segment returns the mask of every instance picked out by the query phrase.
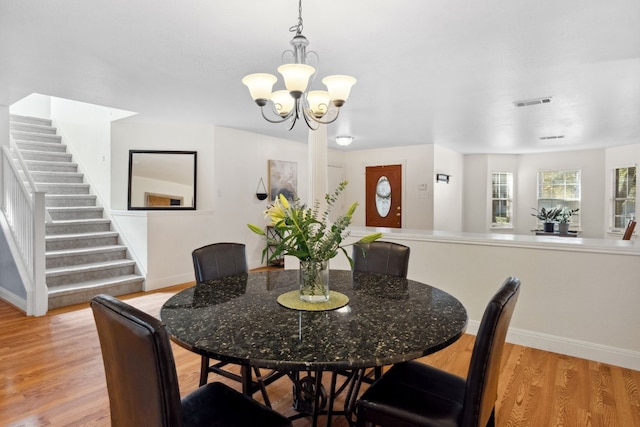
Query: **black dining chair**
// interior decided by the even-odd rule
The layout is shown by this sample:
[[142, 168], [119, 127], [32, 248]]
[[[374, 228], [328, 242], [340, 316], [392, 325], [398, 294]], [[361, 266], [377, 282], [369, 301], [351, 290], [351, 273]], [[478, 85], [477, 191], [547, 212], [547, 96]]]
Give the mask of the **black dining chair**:
[[109, 295], [97, 295], [90, 302], [96, 325], [102, 353], [110, 405], [111, 425], [117, 427], [161, 426], [170, 427], [186, 427], [197, 426], [218, 427], [263, 426], [282, 427], [291, 426], [290, 420], [249, 397], [219, 382], [211, 383], [197, 389], [181, 399], [174, 358], [165, 325], [159, 320]]
[[370, 243], [358, 243], [353, 246], [352, 255], [354, 272], [366, 272], [387, 274], [405, 278], [407, 277], [408, 266], [410, 253], [410, 247], [396, 243], [383, 241], [375, 241]]
[[357, 426], [431, 427], [440, 426], [477, 427], [495, 427], [495, 403], [498, 397], [497, 392], [501, 358], [508, 328], [520, 290], [520, 280], [514, 277], [509, 277], [486, 307], [476, 338], [466, 379], [415, 361], [404, 362], [395, 365], [368, 389], [363, 394], [356, 404]]
[[[363, 272], [387, 274], [403, 278], [407, 278], [408, 267], [410, 255], [410, 247], [396, 243], [378, 240], [370, 243], [355, 243], [352, 250], [353, 268], [353, 272]], [[379, 378], [382, 373], [382, 367], [377, 367], [373, 369], [373, 378]], [[370, 371], [367, 377], [370, 377], [371, 373]]]
[[[248, 267], [246, 259], [246, 246], [241, 243], [222, 242], [210, 244], [194, 250], [192, 254], [196, 283], [202, 283], [230, 276], [248, 274]], [[253, 368], [256, 379], [250, 381], [251, 372], [246, 372], [250, 367], [241, 367], [241, 375], [224, 368], [230, 363], [221, 361], [212, 362], [208, 356], [201, 356], [200, 386], [207, 384], [209, 373], [214, 373], [244, 384], [250, 384], [251, 390], [247, 391], [252, 395], [257, 389], [261, 391], [265, 404], [270, 407], [270, 401], [265, 387], [285, 374], [272, 370], [263, 375], [258, 368]]]

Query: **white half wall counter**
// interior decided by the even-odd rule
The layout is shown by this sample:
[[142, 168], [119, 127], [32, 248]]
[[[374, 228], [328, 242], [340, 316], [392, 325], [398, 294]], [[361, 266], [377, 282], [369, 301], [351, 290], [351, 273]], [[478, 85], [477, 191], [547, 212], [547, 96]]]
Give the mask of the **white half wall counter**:
[[[428, 230], [382, 229], [363, 227], [352, 227], [346, 243], [357, 241], [360, 237], [376, 231], [384, 232], [382, 240], [404, 244], [411, 248], [408, 278], [430, 284], [446, 291], [460, 299], [467, 309], [470, 319], [468, 332], [475, 334], [487, 302], [508, 276], [517, 276], [522, 281], [522, 288], [507, 340], [512, 343], [640, 370], [640, 241], [516, 235], [444, 232]], [[341, 253], [331, 261], [331, 269], [350, 269], [346, 259]]]

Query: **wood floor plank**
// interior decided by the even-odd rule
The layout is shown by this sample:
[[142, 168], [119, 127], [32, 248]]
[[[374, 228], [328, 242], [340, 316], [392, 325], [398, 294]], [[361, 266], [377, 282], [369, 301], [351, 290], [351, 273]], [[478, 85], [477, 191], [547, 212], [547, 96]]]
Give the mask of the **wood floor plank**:
[[[110, 426], [108, 398], [99, 344], [91, 312], [87, 304], [56, 310], [39, 318], [30, 317], [4, 302], [0, 301], [0, 425], [14, 427], [75, 426]], [[549, 426], [640, 427], [640, 372], [507, 343], [504, 348], [496, 409], [498, 426], [520, 426], [545, 427]], [[461, 376], [466, 375], [474, 341], [474, 336], [465, 335], [450, 347], [419, 360]], [[174, 344], [173, 348], [181, 392], [184, 396], [198, 387], [200, 357]], [[129, 303], [157, 317], [164, 302], [176, 292], [192, 284], [185, 284], [155, 292], [134, 294], [122, 298]], [[287, 415], [295, 415], [292, 406], [292, 385], [286, 377], [269, 386], [272, 407]], [[335, 417], [332, 426], [348, 427], [344, 417]], [[296, 427], [311, 426], [308, 417], [294, 421]], [[223, 379], [222, 381], [237, 389], [239, 384]], [[338, 410], [343, 400], [338, 400]]]

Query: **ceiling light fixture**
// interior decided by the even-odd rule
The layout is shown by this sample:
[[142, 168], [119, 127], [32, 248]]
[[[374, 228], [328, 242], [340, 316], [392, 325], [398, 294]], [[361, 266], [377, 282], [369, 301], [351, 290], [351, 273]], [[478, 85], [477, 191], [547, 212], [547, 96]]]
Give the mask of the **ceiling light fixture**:
[[336, 136], [335, 139], [336, 143], [341, 146], [347, 146], [351, 144], [354, 138], [353, 136]]
[[[291, 119], [290, 131], [301, 116], [311, 130], [316, 130], [319, 124], [328, 124], [333, 122], [337, 119], [340, 109], [347, 99], [351, 88], [357, 81], [354, 77], [343, 75], [334, 75], [325, 77], [322, 82], [327, 86], [327, 90], [308, 90], [316, 75], [316, 68], [308, 64], [310, 55], [315, 57], [316, 66], [319, 61], [318, 53], [311, 51], [307, 52], [306, 47], [309, 43], [306, 37], [302, 35], [303, 25], [301, 0], [299, 0], [299, 10], [298, 23], [289, 29], [296, 34], [291, 41], [294, 50], [285, 50], [282, 55], [283, 63], [288, 55], [293, 62], [282, 64], [277, 70], [283, 77], [286, 89], [272, 92], [272, 88], [277, 80], [276, 76], [266, 73], [258, 73], [245, 76], [241, 82], [248, 87], [252, 97], [261, 110], [263, 118], [272, 123], [281, 123]], [[265, 106], [271, 101], [272, 110], [274, 118], [268, 117], [265, 113]]]

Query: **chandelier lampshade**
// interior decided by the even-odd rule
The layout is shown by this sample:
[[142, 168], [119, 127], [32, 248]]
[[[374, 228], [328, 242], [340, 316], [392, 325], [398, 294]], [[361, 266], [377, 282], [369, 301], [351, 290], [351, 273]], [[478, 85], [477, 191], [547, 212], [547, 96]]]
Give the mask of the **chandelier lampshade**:
[[[299, 10], [298, 23], [289, 30], [297, 33], [291, 41], [293, 49], [284, 52], [282, 57], [291, 56], [293, 62], [282, 64], [277, 70], [282, 76], [286, 90], [278, 90], [272, 92], [273, 86], [278, 80], [276, 76], [266, 73], [256, 73], [245, 76], [242, 81], [248, 88], [252, 98], [261, 109], [263, 118], [272, 123], [279, 123], [290, 120], [292, 130], [298, 118], [303, 118], [308, 127], [313, 130], [317, 129], [318, 124], [328, 124], [333, 122], [337, 119], [340, 109], [348, 99], [351, 88], [356, 82], [355, 78], [345, 75], [334, 75], [325, 77], [321, 82], [326, 86], [326, 90], [310, 90], [317, 73], [316, 68], [308, 63], [311, 56], [319, 63], [318, 54], [312, 51], [306, 52], [308, 41], [302, 34], [302, 11], [301, 0], [299, 0]], [[265, 113], [267, 103], [271, 106]]]
[[271, 74], [263, 73], [258, 73], [254, 74], [248, 75], [242, 79], [242, 83], [248, 87], [251, 95], [258, 105], [262, 106], [266, 105], [268, 99], [270, 98], [273, 85], [277, 82], [277, 77]]

